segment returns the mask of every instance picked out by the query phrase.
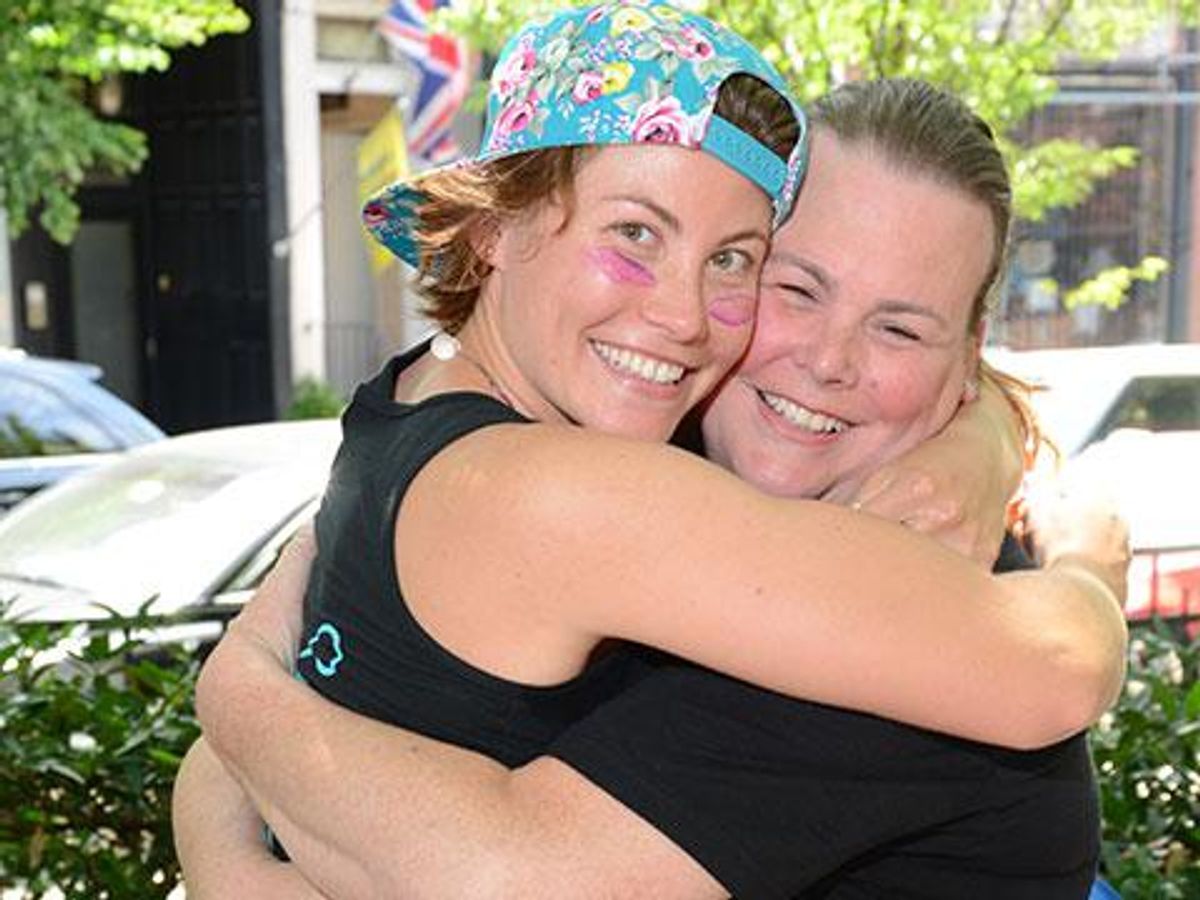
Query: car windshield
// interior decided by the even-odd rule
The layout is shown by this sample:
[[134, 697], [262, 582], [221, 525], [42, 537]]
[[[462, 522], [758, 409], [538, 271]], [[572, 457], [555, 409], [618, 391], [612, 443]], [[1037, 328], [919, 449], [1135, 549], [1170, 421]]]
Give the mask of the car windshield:
[[1099, 421], [1119, 386], [1105, 383], [1075, 383], [1065, 378], [1042, 377], [1030, 380], [1035, 384], [1046, 389], [1036, 391], [1033, 396], [1033, 403], [1043, 427], [1063, 452], [1069, 455], [1077, 452], [1093, 437]]
[[79, 591], [129, 614], [151, 597], [168, 592], [172, 586], [215, 578], [240, 559], [288, 515], [320, 492], [320, 468], [265, 463], [254, 466], [249, 460], [180, 455], [132, 455], [116, 464], [80, 476], [9, 514], [0, 527], [0, 576], [12, 581], [51, 584]]
[[11, 374], [0, 373], [0, 457], [17, 457], [114, 450], [117, 445], [113, 438], [95, 421], [53, 387]]
[[1087, 444], [1103, 439], [1108, 433], [1123, 428], [1137, 428], [1155, 432], [1193, 430], [1200, 426], [1200, 345], [1176, 344], [1017, 351], [987, 347], [987, 359], [1003, 371], [1014, 374], [1043, 389], [1033, 394], [1033, 402], [1045, 430], [1068, 457], [1079, 453]]

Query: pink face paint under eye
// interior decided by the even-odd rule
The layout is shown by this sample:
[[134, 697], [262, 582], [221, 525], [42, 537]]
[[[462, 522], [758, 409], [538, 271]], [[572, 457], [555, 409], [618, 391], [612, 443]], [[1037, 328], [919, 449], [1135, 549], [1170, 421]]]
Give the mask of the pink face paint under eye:
[[587, 258], [611, 281], [630, 284], [641, 287], [653, 286], [655, 282], [654, 274], [637, 262], [610, 248], [594, 248], [587, 251]]
[[712, 301], [709, 307], [709, 314], [711, 318], [724, 325], [731, 327], [739, 327], [747, 324], [753, 319], [755, 311], [755, 295], [748, 293], [721, 296]]

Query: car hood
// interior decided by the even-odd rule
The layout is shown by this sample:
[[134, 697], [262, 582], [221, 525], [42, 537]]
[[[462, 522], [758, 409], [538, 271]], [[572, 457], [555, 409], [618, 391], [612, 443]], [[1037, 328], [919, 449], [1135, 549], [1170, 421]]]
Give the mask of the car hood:
[[135, 615], [153, 600], [149, 613], [167, 614], [204, 600], [221, 588], [249, 556], [322, 493], [338, 438], [336, 422], [324, 428], [265, 426], [163, 441], [127, 453], [117, 462], [82, 473], [20, 504], [0, 520], [0, 601], [16, 599], [15, 614], [45, 618], [95, 617], [89, 610], [110, 608], [125, 616]]
[[[59, 622], [91, 621], [110, 617], [115, 611], [106, 607], [88, 592], [65, 585], [5, 576], [0, 576], [0, 607], [3, 611], [5, 619], [13, 621]], [[135, 610], [138, 604], [131, 604]]]

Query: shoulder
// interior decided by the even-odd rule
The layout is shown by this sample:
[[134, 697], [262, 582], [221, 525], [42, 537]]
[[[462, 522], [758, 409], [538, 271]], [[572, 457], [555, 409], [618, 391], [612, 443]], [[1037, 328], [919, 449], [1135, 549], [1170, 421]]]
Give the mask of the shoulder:
[[[473, 432], [433, 457], [411, 485], [396, 525], [396, 540], [405, 557], [436, 577], [439, 594], [457, 586], [465, 597], [482, 589], [495, 598], [510, 597], [518, 606], [538, 609], [547, 621], [586, 621], [601, 634], [624, 636], [625, 611], [651, 590], [660, 595], [659, 616], [666, 618], [669, 602], [691, 602], [697, 589], [694, 561], [703, 541], [695, 534], [712, 515], [713, 502], [750, 518], [756, 505], [751, 489], [712, 464], [666, 445], [635, 442], [564, 426], [503, 424]], [[734, 523], [726, 522], [721, 529], [731, 541]], [[614, 595], [613, 574], [621, 578], [622, 591]], [[682, 551], [679, 542], [686, 534], [692, 540]], [[726, 492], [741, 500], [721, 499]]]
[[659, 502], [674, 507], [685, 506], [714, 491], [750, 495], [750, 489], [722, 469], [687, 452], [669, 446], [614, 437], [574, 427], [533, 424], [518, 427], [503, 425], [476, 431], [445, 449], [427, 468], [425, 490], [453, 489], [461, 509], [485, 512], [499, 505], [509, 516], [529, 516], [531, 525], [547, 515], [561, 524], [566, 513], [590, 510], [596, 515], [616, 514], [632, 505], [640, 509]]

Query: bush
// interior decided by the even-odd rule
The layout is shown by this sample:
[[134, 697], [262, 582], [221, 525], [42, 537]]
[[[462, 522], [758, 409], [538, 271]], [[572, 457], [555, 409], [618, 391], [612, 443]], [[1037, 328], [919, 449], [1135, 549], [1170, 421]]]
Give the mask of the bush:
[[190, 706], [199, 661], [172, 652], [166, 660], [131, 657], [130, 642], [115, 650], [113, 637], [126, 640], [136, 621], [115, 620], [79, 639], [75, 651], [59, 663], [47, 664], [46, 653], [59, 645], [73, 626], [18, 625], [0, 620], [0, 885], [20, 887], [26, 897], [39, 897], [53, 885], [71, 898], [164, 898], [179, 880], [170, 826], [171, 786], [181, 758], [199, 731]]
[[[169, 894], [179, 879], [170, 829], [171, 784], [183, 754], [198, 733], [190, 702], [200, 660], [175, 654], [161, 660], [130, 656], [128, 644], [114, 650], [109, 635], [126, 637], [139, 620], [112, 620], [111, 630], [93, 634], [65, 664], [46, 665], [41, 653], [56, 646], [71, 627], [21, 626], [0, 620], [0, 886], [20, 885], [33, 898], [55, 885], [71, 898], [161, 898]], [[1104, 813], [1102, 873], [1127, 898], [1200, 898], [1200, 642], [1186, 642], [1163, 627], [1136, 632], [1131, 645], [1129, 680], [1118, 706], [1094, 729], [1092, 740]]]
[[328, 385], [310, 377], [299, 379], [294, 387], [292, 401], [283, 417], [290, 420], [339, 417], [346, 404], [344, 399]]
[[1151, 628], [1135, 631], [1131, 643], [1129, 674], [1119, 705], [1093, 729], [1092, 746], [1100, 786], [1104, 823], [1102, 868], [1106, 877], [1126, 898], [1200, 898], [1200, 720], [1200, 642], [1183, 639], [1160, 623]]

